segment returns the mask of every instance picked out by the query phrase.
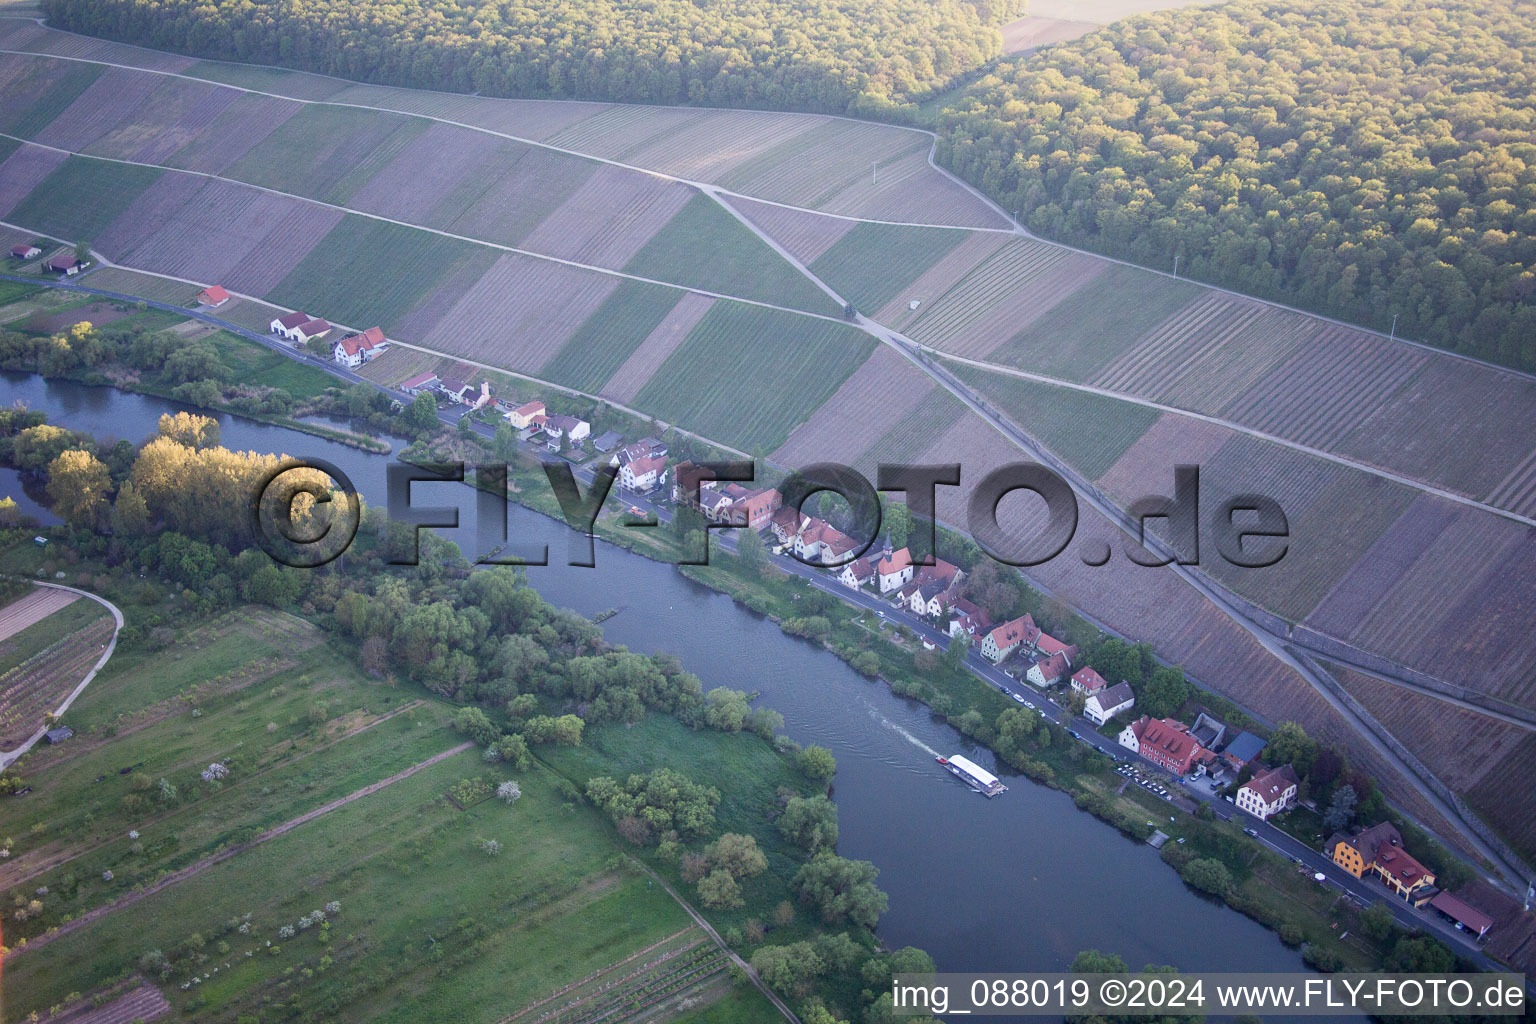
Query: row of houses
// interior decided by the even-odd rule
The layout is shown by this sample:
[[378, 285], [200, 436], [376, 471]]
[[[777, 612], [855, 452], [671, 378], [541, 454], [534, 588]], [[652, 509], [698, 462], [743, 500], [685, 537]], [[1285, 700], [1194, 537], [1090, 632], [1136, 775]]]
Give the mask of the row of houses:
[[[331, 346], [333, 362], [354, 369], [371, 361], [390, 347], [381, 327], [376, 326], [336, 339]], [[335, 331], [335, 326], [324, 319], [299, 310], [270, 320], [269, 332], [302, 347], [312, 341], [324, 339]], [[198, 300], [218, 297], [209, 289]], [[228, 298], [227, 292], [219, 288], [224, 300]]]

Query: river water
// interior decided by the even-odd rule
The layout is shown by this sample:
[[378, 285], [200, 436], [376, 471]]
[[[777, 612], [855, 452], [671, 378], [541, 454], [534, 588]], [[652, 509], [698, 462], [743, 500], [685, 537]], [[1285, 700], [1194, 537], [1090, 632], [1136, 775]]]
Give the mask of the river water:
[[[934, 754], [964, 753], [987, 767], [995, 767], [991, 753], [973, 746], [918, 704], [895, 696], [882, 684], [863, 679], [830, 653], [783, 634], [775, 624], [665, 566], [598, 541], [597, 568], [531, 567], [529, 582], [551, 602], [590, 615], [615, 607], [621, 611], [602, 625], [608, 639], [640, 651], [672, 651], [710, 687], [721, 685], [762, 692], [763, 702], [784, 714], [789, 735], [830, 748], [839, 762], [834, 795], [840, 811], [840, 854], [875, 862], [891, 904], [879, 932], [890, 946], [920, 945], [947, 971], [1048, 971], [1064, 969], [1078, 951], [1090, 947], [1118, 954], [1134, 969], [1150, 962], [1203, 971], [1304, 971], [1301, 959], [1265, 928], [1189, 890], [1152, 850], [1075, 808], [1069, 797], [1005, 773], [1011, 792], [987, 801], [937, 767]], [[142, 440], [153, 433], [160, 414], [181, 408], [161, 399], [7, 374], [0, 381], [0, 396], [47, 412], [50, 422], [111, 439]], [[383, 506], [385, 458], [294, 431], [220, 416], [225, 446], [326, 459], [345, 471], [370, 503]], [[511, 542], [547, 543], [557, 564], [567, 551], [565, 528], [543, 516], [512, 505], [509, 528]], [[412, 489], [416, 506], [459, 504], [464, 550], [473, 551], [474, 494], [459, 484], [426, 484]], [[13, 474], [0, 478], [0, 491], [21, 499]]]

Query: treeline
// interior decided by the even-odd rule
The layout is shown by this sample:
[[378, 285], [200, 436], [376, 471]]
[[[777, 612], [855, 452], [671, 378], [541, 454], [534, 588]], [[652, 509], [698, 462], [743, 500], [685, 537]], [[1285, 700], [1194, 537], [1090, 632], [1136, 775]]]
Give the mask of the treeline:
[[268, 63], [368, 82], [507, 97], [562, 98], [665, 104], [690, 104], [839, 113], [892, 114], [1001, 54], [999, 25], [1023, 11], [1024, 0], [792, 0], [731, 0], [711, 4], [666, 0], [645, 4], [535, 1], [514, 6], [473, 4], [459, 0], [406, 0], [389, 4], [358, 4], [342, 0], [278, 0], [212, 5], [189, 0], [45, 0], [42, 7], [50, 25], [210, 58]]
[[1524, 369], [1536, 369], [1536, 25], [1528, 9], [1504, 0], [1346, 0], [1332, 4], [1238, 2], [1123, 20], [1081, 39], [1000, 66], [941, 114], [940, 158], [1047, 236], [1167, 270], [1177, 254], [1181, 274], [1387, 330], [1396, 314], [1398, 334]]

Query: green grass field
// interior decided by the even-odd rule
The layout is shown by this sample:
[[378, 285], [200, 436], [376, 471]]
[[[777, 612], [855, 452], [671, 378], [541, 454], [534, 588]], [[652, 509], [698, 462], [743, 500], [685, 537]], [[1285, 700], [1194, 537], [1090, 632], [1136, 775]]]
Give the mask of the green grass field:
[[218, 331], [210, 337], [222, 359], [235, 373], [235, 379], [241, 383], [284, 389], [296, 399], [312, 398], [337, 385], [337, 379], [313, 366], [300, 362], [227, 331]]
[[279, 126], [275, 131], [223, 173], [228, 177], [285, 192], [342, 204], [430, 124], [426, 119], [344, 107], [309, 105]]
[[626, 279], [538, 371], [539, 377], [589, 393], [597, 392], [679, 301], [679, 292], [659, 286]]
[[101, 65], [72, 62], [62, 68], [50, 67], [49, 62], [38, 60], [24, 72], [19, 81], [10, 83], [8, 87], [13, 95], [34, 92], [27, 87], [28, 79], [46, 83], [30, 104], [18, 104], [15, 108], [0, 113], [0, 130], [29, 139], [34, 136], [49, 124], [84, 92], [105, 69]]
[[71, 633], [108, 614], [101, 605], [88, 599], [79, 599], [0, 642], [0, 674], [5, 673]]
[[35, 296], [42, 290], [40, 286], [11, 281], [0, 280], [0, 308]]
[[377, 324], [389, 330], [442, 281], [466, 261], [483, 256], [483, 248], [411, 228], [349, 214], [264, 298], [283, 306], [321, 311], [319, 315], [362, 328]]
[[1174, 281], [1134, 267], [1113, 265], [1090, 285], [1075, 292], [989, 355], [991, 361], [1080, 382], [1091, 378], [1095, 372], [1132, 346], [1167, 317], [1206, 291], [1200, 286], [1184, 281]]
[[718, 302], [648, 381], [633, 403], [641, 410], [748, 452], [757, 445], [769, 451], [781, 444], [793, 428], [827, 400], [872, 351], [875, 341], [851, 327], [733, 302]]
[[810, 269], [861, 310], [873, 314], [921, 276], [925, 271], [968, 237], [968, 232], [953, 229], [903, 226], [860, 222], [810, 265]]
[[165, 172], [159, 169], [71, 155], [6, 216], [12, 222], [76, 243], [89, 242]]
[[721, 205], [705, 195], [696, 196], [623, 267], [628, 273], [733, 296], [831, 315], [841, 312], [829, 297], [757, 237]]
[[1126, 402], [957, 364], [950, 367], [957, 376], [976, 387], [1014, 421], [1091, 480], [1101, 476], [1160, 417], [1158, 411]]

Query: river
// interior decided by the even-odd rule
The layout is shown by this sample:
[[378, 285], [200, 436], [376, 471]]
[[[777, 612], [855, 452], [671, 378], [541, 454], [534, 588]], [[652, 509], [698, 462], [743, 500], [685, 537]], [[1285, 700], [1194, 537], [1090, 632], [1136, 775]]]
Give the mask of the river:
[[[879, 931], [889, 946], [920, 945], [947, 971], [1062, 970], [1081, 948], [1117, 953], [1133, 968], [1153, 962], [1200, 971], [1305, 971], [1301, 958], [1264, 927], [1187, 889], [1155, 852], [1076, 808], [1067, 795], [1009, 776], [1010, 793], [989, 801], [965, 788], [934, 763], [934, 753], [962, 753], [995, 768], [991, 753], [970, 743], [919, 704], [894, 696], [884, 685], [863, 679], [832, 654], [785, 635], [775, 624], [665, 566], [600, 541], [594, 570], [555, 565], [528, 569], [530, 583], [550, 601], [588, 615], [620, 608], [602, 627], [608, 638], [638, 651], [673, 651], [706, 685], [761, 691], [764, 703], [783, 713], [790, 736], [828, 747], [839, 761], [834, 793], [840, 812], [840, 854], [875, 862], [891, 904]], [[169, 400], [5, 374], [4, 397], [47, 412], [50, 422], [113, 439], [142, 440], [153, 433], [160, 414], [182, 408]], [[385, 458], [291, 430], [220, 416], [225, 446], [322, 458], [339, 466], [370, 502], [383, 506]], [[564, 526], [515, 505], [510, 511], [510, 540], [547, 543], [557, 563], [567, 550]], [[413, 488], [415, 505], [459, 505], [466, 550], [473, 550], [474, 494], [459, 484], [427, 484]], [[14, 474], [0, 481], [18, 501]]]

